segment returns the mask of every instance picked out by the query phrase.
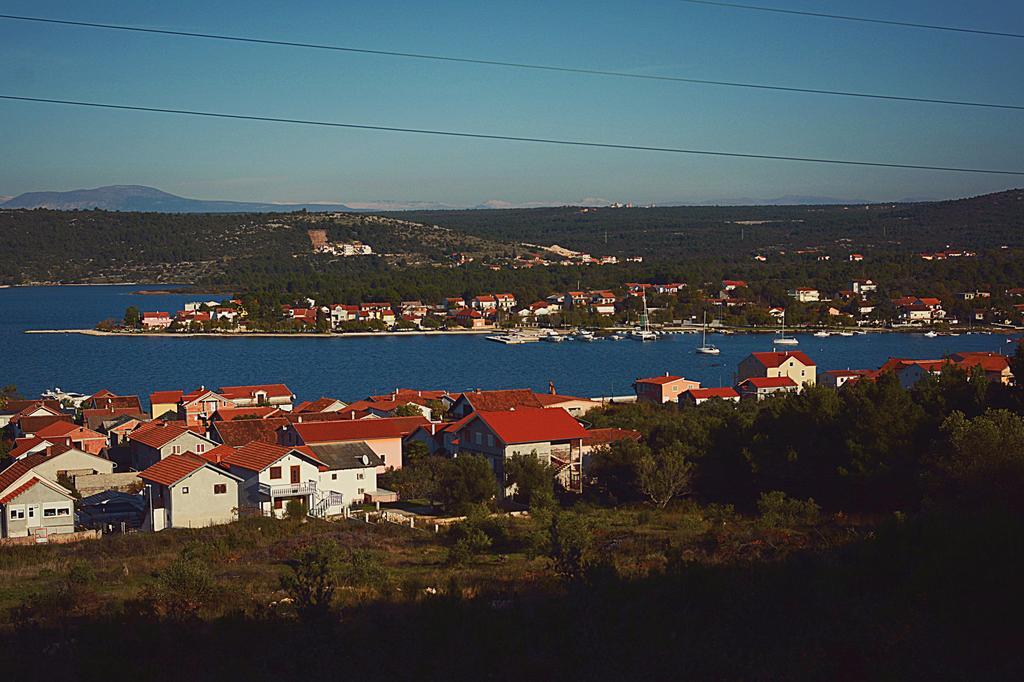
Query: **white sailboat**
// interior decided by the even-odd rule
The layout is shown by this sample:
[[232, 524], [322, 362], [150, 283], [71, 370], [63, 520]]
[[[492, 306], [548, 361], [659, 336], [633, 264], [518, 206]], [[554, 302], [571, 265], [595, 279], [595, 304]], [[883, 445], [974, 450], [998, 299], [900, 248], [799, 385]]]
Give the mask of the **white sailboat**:
[[706, 320], [706, 311], [704, 312], [703, 321], [702, 345], [696, 349], [696, 353], [700, 354], [715, 355], [719, 355], [721, 351], [716, 346], [707, 344], [706, 339], [706, 329], [707, 325]]
[[785, 336], [785, 314], [784, 311], [781, 320], [781, 327], [779, 336], [772, 342], [776, 345], [798, 345], [799, 341], [795, 338]]
[[646, 301], [646, 292], [643, 292], [642, 298], [643, 304], [643, 311], [640, 320], [641, 325], [628, 334], [630, 338], [642, 341], [653, 341], [657, 339], [657, 335], [649, 329], [648, 312]]

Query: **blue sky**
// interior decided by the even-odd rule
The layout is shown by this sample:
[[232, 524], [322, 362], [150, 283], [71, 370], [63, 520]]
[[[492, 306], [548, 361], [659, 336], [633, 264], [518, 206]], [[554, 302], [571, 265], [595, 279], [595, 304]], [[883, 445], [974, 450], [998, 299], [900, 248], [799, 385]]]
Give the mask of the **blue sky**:
[[[1024, 167], [1024, 112], [889, 102], [570, 75], [134, 34], [0, 20], [0, 92], [13, 94], [400, 126], [749, 152], [1012, 169]], [[266, 201], [425, 201], [468, 206], [488, 200], [559, 203], [594, 197], [615, 201], [673, 203], [799, 194], [873, 200], [970, 195], [1024, 184], [1020, 178], [921, 171], [860, 168], [561, 147], [107, 111], [0, 101], [0, 195], [116, 184], [145, 184], [190, 197]], [[1024, 41], [695, 6], [673, 0], [485, 3], [467, 1], [403, 2], [47, 2], [14, 0], [0, 4], [0, 12], [364, 47], [693, 77], [1024, 104]], [[771, 0], [770, 5], [1024, 33], [1024, 3], [997, 1], [907, 0], [896, 5], [880, 0]]]

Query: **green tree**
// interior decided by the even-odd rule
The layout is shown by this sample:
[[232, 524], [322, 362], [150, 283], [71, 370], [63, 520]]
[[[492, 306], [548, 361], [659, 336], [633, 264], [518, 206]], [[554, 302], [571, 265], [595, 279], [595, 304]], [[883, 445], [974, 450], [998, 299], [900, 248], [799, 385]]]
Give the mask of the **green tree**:
[[294, 599], [299, 615], [307, 619], [321, 619], [330, 612], [338, 584], [338, 579], [342, 558], [340, 547], [331, 539], [319, 539], [302, 551], [298, 558], [290, 565], [291, 573], [281, 578], [281, 587]]
[[422, 409], [417, 405], [410, 403], [409, 404], [399, 405], [394, 411], [394, 417], [406, 417], [423, 416]]
[[637, 474], [641, 461], [652, 454], [650, 448], [644, 443], [631, 440], [623, 440], [598, 449], [592, 453], [589, 474], [592, 480], [591, 486], [613, 503], [627, 502], [642, 499], [638, 487]]
[[528, 455], [516, 455], [506, 460], [505, 465], [506, 487], [515, 486], [514, 499], [532, 509], [548, 507], [554, 504], [554, 491], [555, 473], [553, 467], [541, 461], [535, 451]]
[[142, 316], [139, 310], [136, 306], [129, 306], [126, 310], [123, 319], [125, 326], [132, 328], [137, 328], [141, 325]]
[[1020, 498], [1020, 491], [1024, 485], [1024, 418], [1007, 410], [990, 410], [970, 420], [961, 412], [953, 412], [943, 422], [936, 455], [932, 459], [931, 489], [930, 494], [933, 501], [973, 508], [1010, 508], [1018, 510], [1024, 508]]
[[549, 555], [553, 568], [558, 575], [569, 581], [575, 581], [582, 578], [590, 561], [590, 554], [593, 542], [592, 532], [585, 518], [573, 512], [563, 512], [552, 515], [549, 530]]
[[677, 442], [642, 457], [638, 463], [637, 480], [640, 489], [649, 500], [657, 507], [664, 508], [673, 498], [687, 494], [690, 490], [691, 481], [694, 465], [690, 460], [691, 454], [689, 448]]
[[446, 460], [441, 479], [440, 496], [442, 503], [447, 510], [456, 513], [464, 512], [471, 505], [488, 503], [498, 494], [497, 479], [486, 458], [478, 455], [463, 454], [453, 460]]
[[209, 566], [203, 561], [197, 558], [182, 556], [172, 561], [158, 576], [155, 585], [151, 586], [150, 595], [157, 610], [173, 618], [195, 617], [199, 611], [210, 603], [216, 594], [216, 585], [211, 575]]

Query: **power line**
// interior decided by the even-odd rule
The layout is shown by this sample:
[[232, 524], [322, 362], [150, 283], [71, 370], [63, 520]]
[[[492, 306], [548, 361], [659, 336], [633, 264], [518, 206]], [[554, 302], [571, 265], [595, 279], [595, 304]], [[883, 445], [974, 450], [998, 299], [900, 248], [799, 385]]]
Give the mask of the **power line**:
[[888, 94], [755, 83], [645, 74], [640, 73], [472, 58], [420, 53], [279, 40], [232, 35], [181, 31], [59, 19], [0, 14], [1, 19], [123, 31], [177, 37], [185, 37], [262, 45], [277, 46], [444, 62], [605, 77], [679, 83], [810, 94], [920, 103], [1014, 110], [1024, 110], [1024, 105], [895, 95]]
[[314, 126], [476, 139], [534, 143], [566, 146], [710, 156], [815, 163], [824, 164], [985, 174], [1024, 176], [1024, 171], [940, 166], [917, 164], [852, 160], [693, 149], [535, 137], [402, 127], [370, 124], [362, 124], [191, 110], [33, 97], [0, 94], [1, 100], [56, 104], [104, 109], [171, 114], [226, 119], [280, 123]]
[[866, 23], [870, 23], [913, 28], [945, 31], [999, 37], [1023, 39], [1024, 34], [1019, 33], [995, 31], [954, 26], [938, 25], [904, 21], [842, 15], [820, 12], [726, 2], [714, 0], [678, 0], [682, 2], [693, 4], [784, 14]]

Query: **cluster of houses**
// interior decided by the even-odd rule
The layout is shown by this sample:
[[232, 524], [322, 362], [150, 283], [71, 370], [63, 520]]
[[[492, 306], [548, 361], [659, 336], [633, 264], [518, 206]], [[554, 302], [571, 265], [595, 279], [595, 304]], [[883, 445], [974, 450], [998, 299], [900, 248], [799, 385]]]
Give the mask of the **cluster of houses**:
[[891, 373], [897, 377], [901, 386], [909, 389], [927, 375], [939, 375], [946, 368], [955, 367], [969, 374], [979, 373], [991, 382], [1010, 385], [1014, 379], [1008, 357], [992, 352], [959, 352], [937, 359], [925, 359], [891, 358], [878, 369], [850, 369], [828, 370], [818, 375], [816, 363], [802, 351], [753, 352], [738, 364], [735, 385], [722, 387], [702, 387], [699, 382], [666, 373], [662, 376], [635, 379], [634, 386], [637, 401], [651, 403], [672, 403], [697, 405], [715, 399], [737, 402], [744, 400], [763, 400], [774, 395], [800, 392], [805, 387], [819, 384], [837, 389], [857, 381], [874, 381], [884, 374]]
[[228, 523], [244, 515], [285, 515], [291, 503], [299, 503], [310, 516], [327, 517], [347, 514], [353, 506], [396, 501], [398, 495], [378, 486], [378, 475], [403, 467], [403, 453], [411, 442], [421, 442], [431, 454], [455, 457], [464, 452], [482, 455], [489, 461], [499, 481], [504, 481], [504, 461], [515, 454], [535, 454], [550, 465], [567, 490], [580, 490], [588, 453], [595, 447], [626, 438], [639, 439], [640, 433], [616, 429], [586, 429], [579, 419], [601, 402], [547, 391], [513, 390], [454, 392], [401, 389], [349, 403], [329, 397], [300, 403], [284, 384], [268, 384], [151, 392], [146, 409], [138, 396], [121, 396], [105, 390], [80, 400], [76, 406], [51, 400], [9, 400], [0, 410], [0, 428], [10, 453], [0, 473], [0, 508], [2, 537], [45, 537], [74, 531], [84, 518], [103, 518], [102, 512], [119, 506], [134, 518], [128, 525], [150, 531]]

